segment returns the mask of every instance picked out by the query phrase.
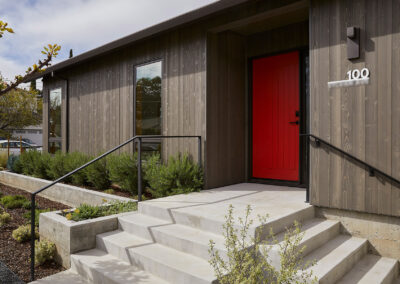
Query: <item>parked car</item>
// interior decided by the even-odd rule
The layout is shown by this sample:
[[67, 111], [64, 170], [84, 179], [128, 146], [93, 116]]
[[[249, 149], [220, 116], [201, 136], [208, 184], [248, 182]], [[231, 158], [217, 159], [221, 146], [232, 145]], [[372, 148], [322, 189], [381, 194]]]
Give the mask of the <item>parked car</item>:
[[20, 143], [22, 143], [23, 152], [24, 150], [27, 151], [32, 150], [34, 149], [41, 152], [42, 151], [42, 147], [38, 147], [38, 146], [27, 143], [23, 141], [22, 142], [13, 140], [7, 141], [9, 140], [0, 140], [0, 151], [8, 151], [8, 143], [11, 143], [9, 144], [10, 150], [10, 154], [19, 155], [21, 150]]

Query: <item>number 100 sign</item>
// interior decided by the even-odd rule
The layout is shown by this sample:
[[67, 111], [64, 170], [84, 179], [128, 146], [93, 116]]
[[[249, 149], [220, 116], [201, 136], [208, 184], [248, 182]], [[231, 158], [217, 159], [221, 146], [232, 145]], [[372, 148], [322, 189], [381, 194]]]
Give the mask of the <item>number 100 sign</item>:
[[369, 78], [370, 72], [368, 68], [365, 68], [361, 69], [361, 71], [358, 69], [354, 69], [347, 72], [348, 80], [352, 80], [363, 79]]

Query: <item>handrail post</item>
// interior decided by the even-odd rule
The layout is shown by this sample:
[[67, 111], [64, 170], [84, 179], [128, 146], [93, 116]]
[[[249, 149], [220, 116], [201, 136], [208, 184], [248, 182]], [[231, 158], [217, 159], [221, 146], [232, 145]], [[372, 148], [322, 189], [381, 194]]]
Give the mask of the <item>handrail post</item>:
[[198, 164], [201, 169], [202, 166], [202, 141], [201, 136], [198, 136]]
[[35, 277], [35, 196], [37, 196], [33, 193], [32, 195], [31, 193], [31, 267], [30, 265], [31, 271], [31, 282], [34, 281]]
[[142, 141], [141, 137], [138, 137], [138, 153], [137, 158], [138, 166], [137, 164], [138, 172], [138, 202], [142, 201], [142, 174], [141, 151], [141, 147]]

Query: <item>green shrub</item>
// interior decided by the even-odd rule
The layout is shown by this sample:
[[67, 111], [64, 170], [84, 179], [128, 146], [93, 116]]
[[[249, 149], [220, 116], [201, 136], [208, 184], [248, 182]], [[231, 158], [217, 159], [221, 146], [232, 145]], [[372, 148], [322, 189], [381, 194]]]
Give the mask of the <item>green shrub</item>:
[[4, 212], [0, 212], [0, 227], [7, 223], [12, 219], [10, 214], [6, 212], [2, 211]]
[[21, 174], [22, 172], [22, 165], [20, 161], [20, 156], [14, 155], [10, 155], [7, 162], [7, 169], [8, 169], [15, 173]]
[[137, 209], [137, 203], [132, 201], [133, 202], [125, 202], [118, 201], [99, 206], [94, 206], [86, 204], [81, 205], [73, 211], [69, 211], [67, 210], [62, 213], [68, 220], [79, 221], [101, 217], [106, 216], [127, 212], [136, 211]]
[[3, 151], [1, 151], [0, 154], [0, 167], [4, 168], [8, 167], [7, 166], [8, 155], [7, 152]]
[[50, 168], [51, 160], [52, 156], [48, 153], [41, 153], [37, 158], [36, 162], [34, 166], [33, 175], [34, 176], [38, 178], [47, 179], [51, 179], [51, 178], [48, 174], [49, 166]]
[[[66, 154], [61, 152], [62, 151], [58, 151], [55, 155], [51, 157], [48, 169], [47, 170], [47, 174], [50, 179], [54, 180], [59, 178], [63, 176], [68, 173], [66, 166], [67, 155]], [[70, 178], [68, 178], [63, 181], [67, 183], [70, 181]]]
[[[244, 219], [239, 217], [235, 222], [233, 215], [233, 206], [230, 204], [223, 226], [223, 234], [227, 251], [227, 259], [222, 258], [215, 246], [215, 244], [211, 239], [209, 245], [210, 263], [220, 284], [243, 283], [273, 283], [278, 284], [301, 283], [318, 283], [317, 278], [313, 276], [312, 271], [308, 272], [304, 269], [313, 265], [313, 263], [303, 264], [302, 255], [306, 246], [301, 246], [301, 241], [305, 235], [300, 231], [300, 226], [296, 221], [291, 228], [287, 229], [283, 242], [279, 244], [280, 267], [275, 267], [271, 264], [269, 254], [270, 245], [278, 243], [271, 232], [269, 239], [273, 241], [271, 242], [261, 240], [262, 230], [256, 231], [255, 235], [251, 236], [249, 232], [254, 222], [249, 217], [252, 211], [250, 205], [247, 206]], [[266, 216], [259, 218], [261, 228], [266, 225]]]
[[110, 187], [111, 184], [107, 167], [107, 159], [104, 158], [87, 167], [85, 171], [87, 180], [89, 184], [100, 190], [104, 190]]
[[[89, 156], [79, 152], [73, 152], [66, 155], [65, 168], [67, 172], [70, 172], [76, 169], [89, 161]], [[87, 179], [85, 170], [81, 170], [71, 176], [71, 182], [76, 185], [83, 185], [87, 184]]]
[[[22, 208], [27, 209], [27, 210], [31, 209], [31, 201], [28, 200], [22, 204]], [[38, 208], [37, 203], [35, 203], [35, 207]]]
[[[39, 226], [39, 215], [42, 213], [49, 212], [52, 210], [50, 209], [35, 209], [35, 226]], [[27, 211], [29, 212], [24, 213], [23, 217], [26, 219], [28, 224], [30, 224], [31, 220], [31, 211]]]
[[37, 164], [40, 159], [41, 153], [37, 151], [33, 150], [29, 151], [27, 151], [21, 154], [20, 157], [20, 161], [22, 169], [22, 173], [26, 175], [34, 175], [34, 172]]
[[13, 196], [10, 195], [0, 198], [0, 202], [4, 207], [9, 209], [20, 208], [24, 206], [28, 201], [24, 196], [19, 195], [15, 195]]
[[137, 172], [137, 154], [135, 153], [134, 155], [126, 153], [123, 153], [119, 155], [113, 155], [108, 158], [107, 163], [108, 170], [109, 172], [110, 180], [120, 186], [122, 190], [127, 191], [133, 194], [137, 194], [137, 183], [138, 179]]
[[[24, 242], [30, 240], [31, 236], [31, 225], [29, 224], [25, 225], [23, 225], [19, 227], [12, 232], [12, 237], [18, 242]], [[35, 230], [35, 238], [39, 238], [39, 234], [36, 227]]]
[[36, 241], [35, 244], [35, 265], [38, 266], [44, 264], [45, 262], [53, 260], [55, 256], [56, 252], [56, 248], [55, 244], [47, 240], [42, 239], [44, 240]]
[[153, 155], [144, 165], [145, 172], [144, 176], [149, 185], [149, 190], [153, 197], [158, 198], [177, 194], [188, 193], [195, 191], [200, 191], [203, 186], [203, 174], [201, 168], [193, 162], [187, 154], [183, 155], [184, 156], [179, 155], [176, 157], [170, 157], [167, 164], [165, 165], [160, 162], [160, 155]]

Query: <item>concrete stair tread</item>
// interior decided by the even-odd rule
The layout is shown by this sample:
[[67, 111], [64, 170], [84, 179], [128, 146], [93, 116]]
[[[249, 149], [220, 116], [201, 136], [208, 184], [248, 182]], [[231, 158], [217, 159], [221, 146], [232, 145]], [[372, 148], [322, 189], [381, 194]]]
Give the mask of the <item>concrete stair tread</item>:
[[392, 283], [397, 276], [398, 269], [397, 260], [393, 259], [370, 254], [367, 254], [361, 261], [356, 264], [354, 268], [345, 275], [337, 284], [346, 284], [355, 283], [360, 284], [377, 283], [388, 284]]
[[123, 220], [127, 222], [134, 223], [138, 225], [149, 226], [158, 226], [162, 225], [171, 224], [171, 221], [168, 221], [157, 218], [151, 216], [138, 213], [134, 213], [132, 214], [131, 214], [119, 217], [120, 220]]
[[210, 232], [203, 231], [201, 230], [184, 225], [176, 224], [170, 225], [157, 227], [152, 230], [159, 232], [169, 235], [171, 235], [179, 239], [184, 239], [188, 240], [208, 246], [210, 240], [213, 240], [215, 244], [215, 247], [221, 249], [225, 249], [225, 241], [223, 236]]
[[34, 284], [55, 284], [53, 283], [62, 284], [72, 284], [70, 283], [79, 284], [88, 284], [89, 282], [81, 277], [80, 275], [70, 270], [66, 270], [44, 278], [31, 282], [29, 283]]
[[117, 230], [115, 231], [107, 232], [96, 236], [98, 248], [103, 249], [104, 251], [104, 247], [98, 242], [102, 241], [102, 242], [106, 241], [125, 248], [129, 248], [144, 245], [146, 245], [153, 242], [139, 237], [121, 230]]
[[[303, 243], [317, 235], [322, 232], [332, 227], [333, 226], [339, 226], [340, 222], [335, 220], [330, 220], [318, 218], [313, 218], [315, 219], [308, 220], [302, 224], [301, 225], [301, 231], [304, 232], [304, 236], [302, 240], [302, 244]], [[278, 243], [284, 241], [284, 237], [286, 233], [286, 231], [284, 231], [275, 236]]]
[[196, 283], [212, 283], [215, 279], [214, 272], [212, 268], [209, 263], [205, 260], [200, 258], [165, 246], [160, 244], [153, 244], [151, 245], [133, 248], [129, 250], [134, 256], [132, 257], [136, 259], [136, 256], [149, 260], [153, 263], [158, 263], [180, 273], [188, 274], [195, 278], [201, 280]]
[[321, 283], [335, 283], [335, 281], [331, 281], [332, 277], [337, 281], [347, 272], [351, 269], [351, 268], [358, 260], [358, 254], [360, 258], [366, 253], [367, 245], [367, 240], [360, 238], [353, 237], [345, 235], [339, 235], [339, 236], [331, 240], [321, 247], [313, 251], [303, 258], [304, 263], [316, 261], [315, 265], [306, 269], [308, 271], [313, 270], [313, 276], [316, 276]]
[[[157, 277], [115, 257], [105, 252], [98, 249], [94, 249], [71, 255], [72, 270], [77, 271], [80, 275], [85, 274], [89, 277], [88, 281], [95, 283], [127, 283], [166, 284], [169, 283]], [[87, 269], [91, 272], [87, 273]]]

